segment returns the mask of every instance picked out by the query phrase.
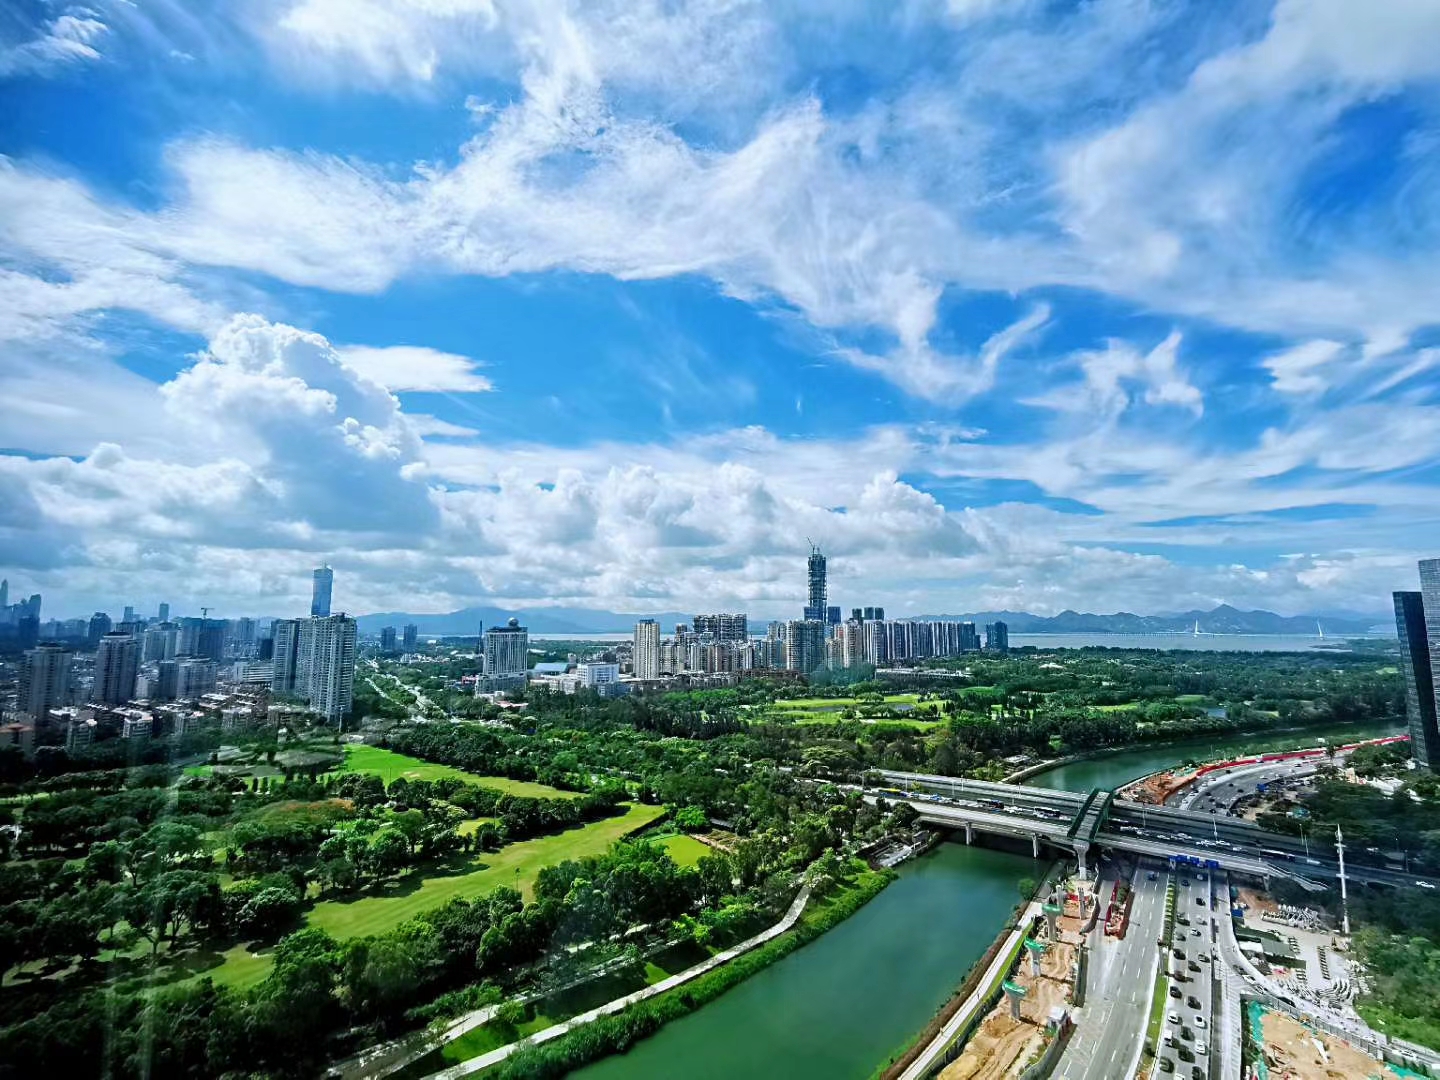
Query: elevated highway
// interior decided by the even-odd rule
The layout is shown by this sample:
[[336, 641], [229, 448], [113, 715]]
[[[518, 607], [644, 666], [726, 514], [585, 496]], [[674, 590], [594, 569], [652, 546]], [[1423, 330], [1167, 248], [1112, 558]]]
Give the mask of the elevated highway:
[[[1316, 890], [1338, 878], [1338, 863], [1328, 838], [1296, 838], [1229, 817], [1117, 799], [1112, 791], [1097, 788], [1086, 794], [926, 774], [881, 771], [883, 786], [867, 790], [867, 797], [907, 801], [923, 821], [945, 828], [964, 830], [968, 842], [976, 831], [1030, 839], [1036, 853], [1042, 843], [1075, 853], [1082, 871], [1086, 872], [1089, 849], [1096, 846], [1262, 877], [1283, 876]], [[1440, 887], [1440, 880], [1355, 861], [1347, 850], [1346, 875], [1349, 881], [1398, 887]]]

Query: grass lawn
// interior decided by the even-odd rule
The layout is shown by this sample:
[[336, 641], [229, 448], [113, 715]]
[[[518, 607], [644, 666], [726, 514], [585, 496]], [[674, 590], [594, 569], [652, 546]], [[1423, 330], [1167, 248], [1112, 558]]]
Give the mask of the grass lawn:
[[390, 895], [370, 895], [347, 901], [323, 901], [310, 911], [307, 924], [325, 929], [337, 937], [365, 936], [387, 931], [420, 912], [442, 904], [455, 897], [470, 899], [504, 884], [518, 888], [529, 900], [534, 880], [541, 868], [564, 861], [603, 853], [615, 841], [653, 822], [665, 812], [662, 807], [631, 805], [624, 815], [595, 822], [558, 834], [510, 844], [495, 853], [487, 853], [466, 862], [470, 869], [461, 872], [428, 876], [410, 875], [395, 882]]
[[688, 835], [675, 835], [662, 839], [661, 844], [676, 864], [682, 867], [696, 865], [704, 856], [714, 853], [710, 847]]
[[[471, 899], [502, 885], [516, 887], [529, 901], [533, 883], [541, 868], [564, 861], [603, 853], [617, 840], [654, 822], [664, 813], [663, 807], [631, 805], [625, 814], [552, 835], [508, 845], [500, 851], [464, 861], [455, 872], [409, 874], [391, 883], [388, 895], [366, 895], [350, 900], [326, 900], [313, 906], [304, 924], [324, 929], [339, 939], [384, 933], [421, 912], [443, 904], [453, 898]], [[271, 965], [268, 956], [249, 954], [240, 946], [225, 952], [225, 964], [207, 972], [219, 983], [240, 987], [252, 985], [265, 977]]]
[[450, 778], [477, 784], [517, 796], [539, 798], [576, 798], [578, 793], [564, 791], [547, 785], [501, 777], [480, 776], [450, 766], [433, 763], [385, 749], [361, 744], [346, 745], [345, 770], [369, 773], [380, 776], [386, 784], [398, 778], [431, 781]]
[[[858, 705], [858, 699], [853, 697], [838, 697], [836, 698], [809, 698], [778, 700], [773, 703], [773, 707], [784, 709], [795, 709], [805, 711], [810, 711], [851, 707]], [[884, 695], [885, 705], [916, 705], [920, 699], [917, 692]]]
[[1140, 703], [1136, 702], [1111, 705], [1101, 705], [1089, 706], [1096, 711], [1105, 712], [1113, 712], [1133, 710], [1140, 708]]
[[475, 832], [481, 824], [489, 822], [494, 822], [498, 819], [491, 817], [477, 817], [479, 818], [468, 819], [462, 822], [458, 825], [456, 830], [459, 835], [469, 835]]
[[1209, 696], [1202, 694], [1183, 694], [1174, 696], [1174, 701], [1179, 704], [1187, 704], [1194, 705], [1205, 704], [1209, 702]]

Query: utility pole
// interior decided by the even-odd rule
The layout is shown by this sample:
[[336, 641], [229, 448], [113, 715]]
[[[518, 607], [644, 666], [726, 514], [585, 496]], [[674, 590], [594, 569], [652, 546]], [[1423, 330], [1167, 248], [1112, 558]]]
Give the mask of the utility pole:
[[1342, 932], [1347, 938], [1350, 934], [1350, 927], [1348, 915], [1348, 899], [1345, 872], [1343, 838], [1340, 826], [1336, 824], [1336, 846], [1339, 868], [1339, 877], [1342, 905]]

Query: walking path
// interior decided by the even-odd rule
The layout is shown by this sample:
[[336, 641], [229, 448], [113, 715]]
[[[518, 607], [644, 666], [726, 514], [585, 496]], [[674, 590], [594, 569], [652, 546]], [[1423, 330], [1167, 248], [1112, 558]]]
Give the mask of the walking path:
[[919, 1080], [928, 1074], [945, 1049], [983, 1004], [994, 981], [1013, 960], [1012, 952], [1033, 922], [1043, 914], [1041, 904], [1033, 902], [1027, 906], [974, 990], [921, 1054], [901, 1075], [901, 1080]]
[[762, 932], [699, 964], [651, 986], [614, 1000], [538, 1032], [525, 1039], [511, 1043], [432, 1075], [435, 1080], [457, 1080], [501, 1062], [520, 1049], [551, 1041], [602, 1016], [615, 1014], [630, 1006], [680, 986], [752, 950], [791, 929], [799, 919], [809, 898], [810, 890], [807, 885], [799, 893], [781, 920]]

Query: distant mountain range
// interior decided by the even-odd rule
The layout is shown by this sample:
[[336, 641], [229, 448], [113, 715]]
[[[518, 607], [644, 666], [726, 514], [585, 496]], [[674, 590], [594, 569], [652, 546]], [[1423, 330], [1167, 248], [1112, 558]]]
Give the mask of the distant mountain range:
[[413, 622], [421, 635], [440, 636], [475, 636], [481, 628], [502, 625], [510, 618], [515, 617], [533, 633], [554, 634], [630, 633], [639, 619], [654, 617], [669, 633], [677, 622], [690, 622], [694, 613], [666, 612], [638, 614], [579, 608], [551, 607], [528, 609], [503, 609], [487, 607], [470, 607], [447, 613], [425, 614], [387, 612], [356, 616], [360, 633], [378, 633], [384, 626], [394, 626], [398, 629]]
[[[1314, 635], [1319, 624], [1328, 636], [1360, 635], [1385, 624], [1385, 617], [1348, 612], [1313, 615], [1283, 616], [1264, 610], [1242, 611], [1226, 604], [1209, 611], [1195, 610], [1178, 614], [1142, 616], [1126, 612], [1104, 615], [1065, 611], [1051, 617], [1009, 611], [917, 616], [924, 620], [960, 620], [982, 624], [999, 620], [1007, 623], [1011, 633], [1114, 633], [1135, 634], [1192, 632], [1197, 623], [1202, 633]], [[382, 627], [416, 623], [420, 635], [474, 636], [483, 627], [502, 625], [513, 616], [535, 634], [629, 633], [640, 618], [655, 618], [667, 633], [677, 622], [689, 622], [694, 614], [671, 611], [655, 613], [623, 613], [581, 608], [551, 607], [511, 610], [486, 607], [472, 607], [441, 614], [386, 612], [358, 616], [361, 633], [378, 633]], [[763, 626], [766, 620], [752, 621], [752, 631]]]
[[1264, 610], [1242, 611], [1229, 605], [1221, 605], [1209, 611], [1194, 610], [1171, 615], [1138, 615], [1126, 612], [1102, 615], [1067, 610], [1050, 617], [1010, 611], [972, 613], [958, 616], [923, 616], [927, 618], [959, 619], [980, 624], [999, 620], [1006, 622], [1011, 633], [1109, 633], [1140, 634], [1193, 632], [1197, 625], [1203, 634], [1315, 635], [1319, 626], [1329, 635], [1363, 634], [1385, 623], [1384, 616], [1370, 617], [1356, 613], [1285, 616]]

